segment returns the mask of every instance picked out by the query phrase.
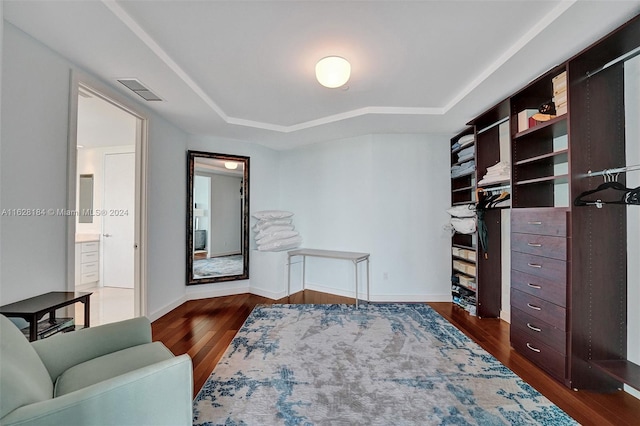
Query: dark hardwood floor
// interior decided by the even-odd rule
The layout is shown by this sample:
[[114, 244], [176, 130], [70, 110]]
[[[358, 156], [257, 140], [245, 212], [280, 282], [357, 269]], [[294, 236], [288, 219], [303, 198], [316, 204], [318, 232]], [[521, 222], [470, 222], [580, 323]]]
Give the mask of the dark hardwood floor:
[[[277, 301], [258, 296], [246, 294], [191, 301], [185, 303], [152, 323], [153, 339], [162, 342], [176, 355], [187, 353], [192, 357], [194, 369], [194, 395], [198, 392], [253, 308], [258, 304], [291, 303], [354, 303], [353, 299], [307, 290]], [[640, 425], [640, 401], [622, 391], [611, 394], [601, 394], [584, 391], [573, 391], [558, 383], [511, 348], [509, 342], [509, 324], [498, 319], [479, 319], [448, 303], [429, 303], [434, 309], [514, 372], [583, 425]]]

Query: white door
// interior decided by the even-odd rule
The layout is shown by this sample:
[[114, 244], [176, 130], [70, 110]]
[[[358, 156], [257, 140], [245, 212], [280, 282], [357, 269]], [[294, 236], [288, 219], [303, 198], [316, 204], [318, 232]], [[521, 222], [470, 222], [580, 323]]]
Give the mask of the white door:
[[103, 232], [103, 285], [107, 287], [115, 287], [134, 288], [134, 273], [135, 199], [135, 154], [131, 153], [105, 154], [104, 175]]

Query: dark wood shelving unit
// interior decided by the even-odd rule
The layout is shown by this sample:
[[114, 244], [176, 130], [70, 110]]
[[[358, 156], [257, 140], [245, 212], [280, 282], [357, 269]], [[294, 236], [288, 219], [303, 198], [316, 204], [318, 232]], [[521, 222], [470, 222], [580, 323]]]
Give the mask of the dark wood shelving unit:
[[[474, 127], [476, 136], [476, 182], [480, 181], [486, 169], [500, 161], [500, 146], [496, 143], [500, 122], [508, 120], [511, 157], [511, 343], [513, 348], [567, 387], [602, 392], [616, 391], [625, 383], [640, 391], [640, 365], [627, 360], [627, 249], [626, 206], [608, 205], [603, 208], [573, 205], [573, 201], [583, 192], [596, 188], [603, 181], [587, 178], [587, 172], [618, 168], [625, 165], [624, 63], [615, 60], [640, 47], [640, 14], [618, 29], [573, 57], [547, 71], [520, 90], [468, 123]], [[476, 246], [476, 274], [478, 313], [480, 317], [498, 315], [501, 301], [500, 210], [485, 210], [489, 241], [488, 254], [479, 242], [454, 236], [452, 247]], [[542, 105], [559, 99], [562, 114], [542, 122], [529, 121], [529, 116]], [[452, 202], [462, 202], [461, 194], [475, 188], [470, 183], [452, 187]], [[497, 182], [484, 187], [500, 186]], [[618, 181], [624, 184], [624, 175]]]
[[[458, 252], [473, 253], [476, 258], [475, 234], [466, 234], [454, 233], [451, 244], [452, 258], [451, 273], [452, 297], [455, 304], [475, 315], [478, 309], [477, 291], [463, 280], [469, 280], [476, 283], [476, 275], [456, 267], [456, 265], [477, 268], [476, 261], [467, 257], [455, 254]], [[476, 173], [475, 168], [471, 173], [451, 178], [451, 206], [475, 204], [476, 200]], [[451, 147], [462, 138], [474, 137], [474, 141], [462, 147], [451, 150], [451, 167], [460, 165], [470, 160], [459, 161], [457, 154], [465, 148], [473, 146], [477, 148], [474, 129], [469, 127], [451, 139]], [[475, 154], [473, 160], [477, 160]]]

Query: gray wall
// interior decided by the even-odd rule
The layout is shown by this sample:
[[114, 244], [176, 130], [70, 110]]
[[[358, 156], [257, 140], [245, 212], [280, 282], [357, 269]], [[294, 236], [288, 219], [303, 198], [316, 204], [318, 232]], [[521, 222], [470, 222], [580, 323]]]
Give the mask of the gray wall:
[[[2, 120], [0, 158], [0, 206], [4, 209], [32, 208], [36, 209], [67, 208], [68, 113], [70, 73], [74, 65], [10, 24], [4, 22], [2, 50], [2, 87], [10, 89], [2, 92]], [[148, 311], [152, 313], [184, 295], [184, 245], [175, 241], [185, 241], [184, 222], [186, 189], [186, 175], [185, 156], [187, 135], [141, 105], [140, 110], [149, 116], [148, 177]], [[51, 291], [67, 290], [66, 268], [67, 262], [66, 218], [61, 216], [20, 217], [3, 215], [0, 219], [1, 238], [0, 277], [0, 305]]]

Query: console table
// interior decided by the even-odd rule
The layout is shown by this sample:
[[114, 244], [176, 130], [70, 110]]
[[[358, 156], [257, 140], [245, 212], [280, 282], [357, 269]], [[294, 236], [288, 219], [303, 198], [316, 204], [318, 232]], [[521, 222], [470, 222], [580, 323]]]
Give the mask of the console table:
[[367, 303], [369, 300], [369, 253], [363, 253], [327, 250], [303, 248], [299, 249], [288, 251], [288, 264], [287, 287], [287, 296], [291, 296], [290, 295], [291, 257], [300, 256], [303, 258], [302, 286], [304, 291], [305, 287], [306, 257], [315, 257], [337, 259], [348, 260], [353, 262], [355, 269], [355, 292], [356, 308], [358, 308], [358, 264], [364, 261], [367, 261]]
[[0, 308], [0, 313], [8, 317], [17, 317], [25, 319], [29, 324], [29, 341], [37, 340], [38, 336], [38, 322], [45, 314], [49, 314], [48, 321], [54, 325], [56, 320], [55, 311], [60, 308], [80, 302], [84, 304], [84, 327], [90, 327], [90, 292], [51, 292], [45, 294], [2, 306]]

